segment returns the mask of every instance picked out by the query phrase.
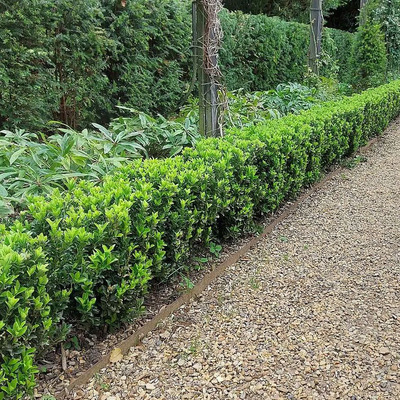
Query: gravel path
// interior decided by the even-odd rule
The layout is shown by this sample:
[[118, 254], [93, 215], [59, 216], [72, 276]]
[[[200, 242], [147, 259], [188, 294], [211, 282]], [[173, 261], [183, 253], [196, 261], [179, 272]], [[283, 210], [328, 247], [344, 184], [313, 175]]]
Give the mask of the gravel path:
[[386, 136], [367, 153], [367, 161], [341, 173], [301, 204], [299, 208], [243, 259], [231, 267], [198, 298], [174, 314], [147, 337], [122, 360], [101, 371], [85, 388], [77, 391], [71, 398], [120, 400], [125, 399], [247, 399], [350, 399], [400, 399], [400, 119], [390, 127]]

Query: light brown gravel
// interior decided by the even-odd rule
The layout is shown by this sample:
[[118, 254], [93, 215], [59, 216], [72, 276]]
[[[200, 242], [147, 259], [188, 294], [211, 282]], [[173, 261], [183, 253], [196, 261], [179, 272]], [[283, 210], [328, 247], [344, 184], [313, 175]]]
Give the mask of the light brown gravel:
[[301, 204], [299, 208], [243, 259], [231, 267], [199, 297], [170, 317], [120, 361], [103, 370], [84, 388], [78, 389], [70, 398], [111, 400], [134, 399], [247, 399], [350, 399], [400, 399], [400, 120], [389, 129], [385, 137], [367, 153], [367, 161], [341, 173]]

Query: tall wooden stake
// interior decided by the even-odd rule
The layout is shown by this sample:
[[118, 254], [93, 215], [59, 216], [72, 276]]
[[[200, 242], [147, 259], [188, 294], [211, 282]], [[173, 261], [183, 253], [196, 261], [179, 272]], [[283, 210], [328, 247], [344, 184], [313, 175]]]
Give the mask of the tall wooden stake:
[[[196, 0], [193, 4], [193, 19], [194, 51], [194, 55], [197, 59], [197, 70], [199, 89], [199, 114], [200, 120], [199, 125], [200, 133], [205, 136], [217, 136], [219, 132], [218, 119], [218, 91], [216, 81], [207, 72], [206, 59], [206, 51], [204, 39], [208, 33], [212, 38], [213, 32], [212, 27], [207, 25], [206, 15], [202, 0]], [[214, 54], [207, 62], [210, 62], [209, 68], [211, 69], [217, 65], [217, 58]], [[209, 32], [205, 31], [209, 28]]]
[[360, 15], [359, 24], [360, 26], [364, 25], [366, 21], [366, 17], [364, 8], [368, 1], [369, 0], [360, 0]]
[[312, 0], [310, 10], [310, 20], [311, 24], [310, 35], [310, 43], [308, 63], [309, 67], [314, 74], [318, 75], [319, 73], [318, 61], [320, 57], [321, 53], [322, 31], [323, 21], [322, 4], [322, 0]]

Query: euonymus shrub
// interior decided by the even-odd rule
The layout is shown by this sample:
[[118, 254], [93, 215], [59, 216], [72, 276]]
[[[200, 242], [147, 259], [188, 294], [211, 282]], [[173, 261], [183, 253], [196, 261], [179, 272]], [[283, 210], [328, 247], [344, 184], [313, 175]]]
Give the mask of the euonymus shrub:
[[34, 352], [57, 338], [62, 316], [67, 322], [90, 327], [115, 326], [131, 318], [142, 309], [142, 301], [151, 280], [166, 278], [186, 264], [195, 248], [209, 243], [211, 238], [236, 235], [253, 229], [254, 218], [274, 210], [286, 199], [295, 196], [302, 187], [318, 180], [328, 166], [351, 153], [371, 137], [382, 133], [388, 123], [400, 113], [400, 80], [336, 102], [328, 102], [304, 112], [250, 127], [230, 131], [226, 137], [200, 140], [195, 147], [184, 150], [183, 154], [172, 159], [135, 161], [131, 165], [118, 169], [101, 184], [86, 182], [71, 182], [66, 192], [54, 191], [51, 196], [29, 197], [28, 209], [21, 217], [26, 223], [17, 222], [7, 229], [2, 227], [0, 274], [2, 287], [0, 300], [1, 314], [0, 332], [1, 398], [14, 398], [33, 387], [35, 370], [33, 362]]
[[33, 238], [19, 221], [7, 231], [4, 225], [0, 225], [0, 376], [0, 399], [17, 399], [22, 398], [23, 394], [30, 391], [35, 385], [34, 375], [38, 370], [34, 363], [34, 354], [65, 336], [66, 330], [62, 323], [62, 314], [70, 292], [64, 289], [58, 290], [53, 279], [54, 275], [48, 267], [48, 258], [45, 251], [46, 237], [40, 234]]

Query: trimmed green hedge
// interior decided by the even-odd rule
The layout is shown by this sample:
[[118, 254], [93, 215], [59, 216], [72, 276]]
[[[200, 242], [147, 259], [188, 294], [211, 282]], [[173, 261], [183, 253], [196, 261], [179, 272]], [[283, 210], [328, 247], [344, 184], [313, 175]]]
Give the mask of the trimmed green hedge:
[[[210, 239], [236, 235], [254, 229], [254, 218], [274, 210], [286, 199], [294, 197], [301, 188], [318, 180], [329, 165], [350, 154], [370, 138], [383, 132], [390, 121], [400, 113], [400, 80], [339, 101], [326, 103], [303, 113], [242, 130], [233, 130], [224, 138], [211, 138], [200, 141], [195, 149], [186, 149], [183, 155], [172, 159], [138, 161], [119, 170], [99, 185], [87, 182], [71, 183], [65, 194], [55, 191], [51, 196], [30, 198], [28, 210], [21, 217], [26, 223], [17, 222], [7, 230], [1, 226], [0, 254], [0, 276], [1, 292], [10, 294], [0, 296], [0, 381], [6, 382], [9, 376], [16, 377], [16, 389], [0, 389], [0, 398], [12, 399], [24, 389], [29, 389], [35, 371], [31, 369], [32, 354], [24, 365], [18, 362], [33, 348], [38, 348], [55, 339], [56, 328], [63, 318], [72, 323], [89, 327], [114, 326], [130, 319], [142, 308], [142, 300], [151, 279], [164, 279], [186, 264], [196, 248], [207, 245]], [[15, 369], [11, 372], [7, 368], [10, 358], [15, 358]], [[12, 298], [21, 300], [10, 307], [8, 303]], [[21, 328], [25, 320], [27, 329]]]

